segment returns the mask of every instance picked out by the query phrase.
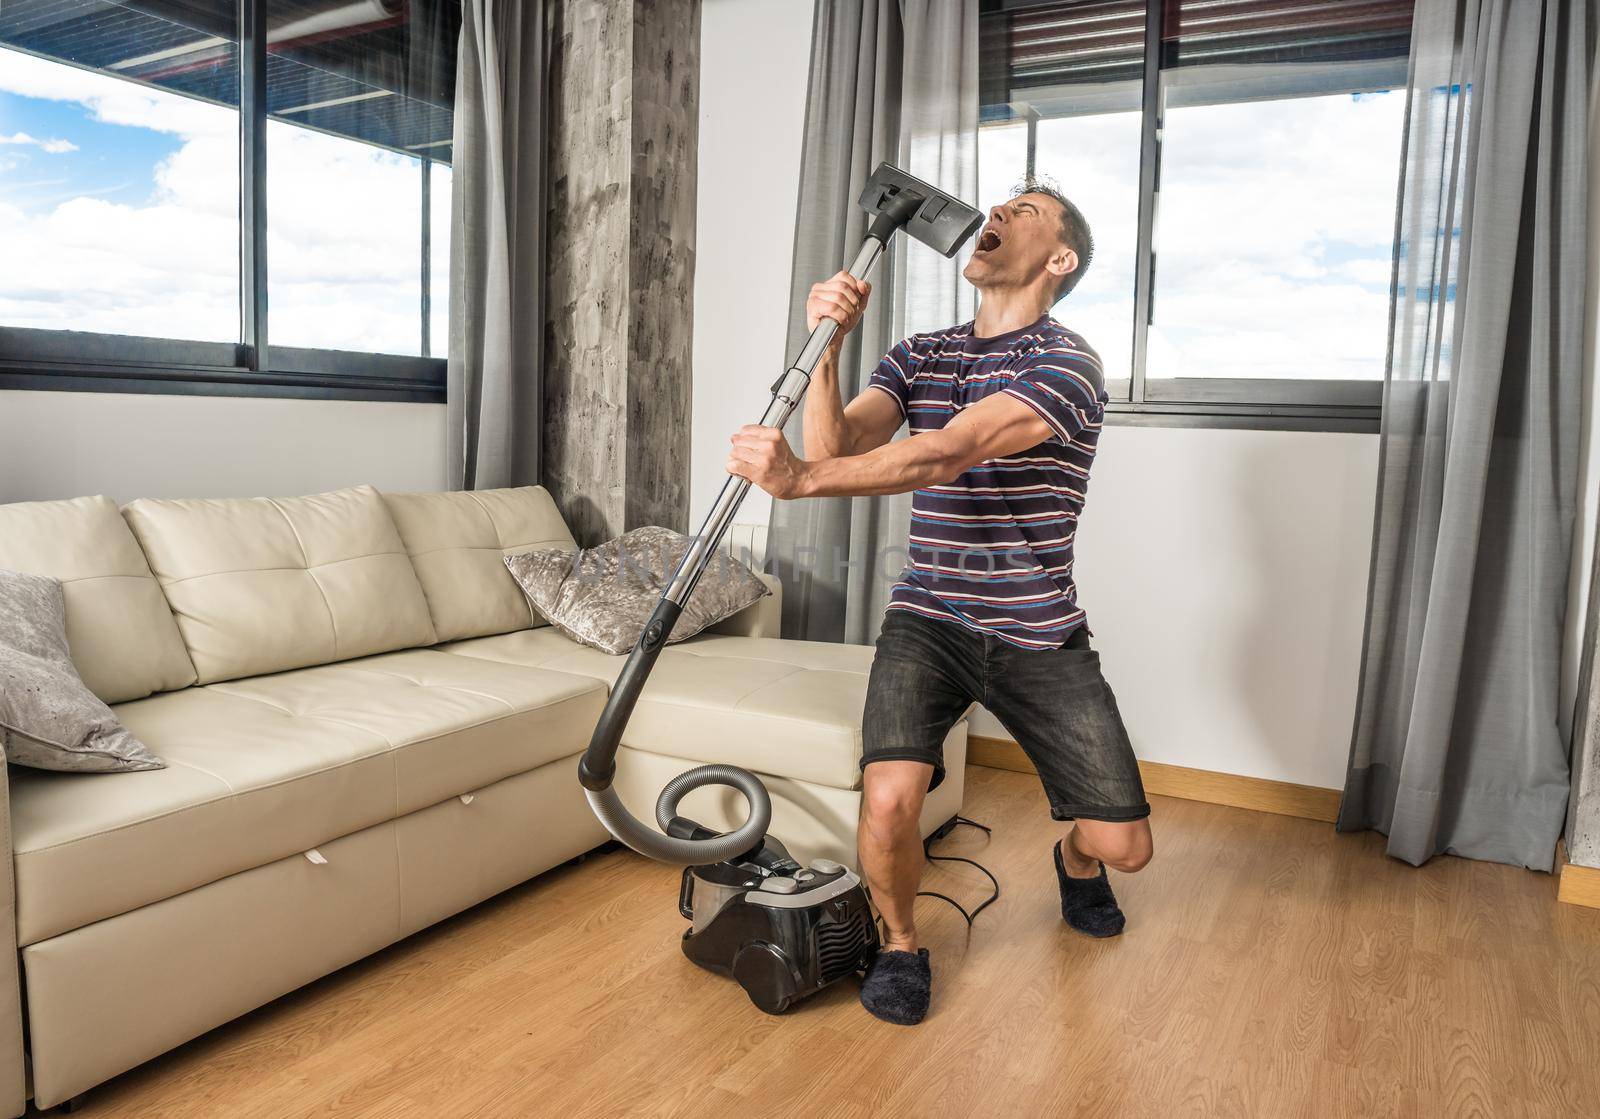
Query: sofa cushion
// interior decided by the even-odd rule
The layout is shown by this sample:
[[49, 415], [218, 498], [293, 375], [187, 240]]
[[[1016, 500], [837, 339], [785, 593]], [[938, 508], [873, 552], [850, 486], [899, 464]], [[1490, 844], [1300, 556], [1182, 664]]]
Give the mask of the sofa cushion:
[[68, 500], [0, 505], [0, 567], [55, 578], [63, 584], [68, 641], [75, 667], [92, 692], [107, 703], [117, 703], [194, 684], [196, 674], [167, 603], [134, 536], [110, 499], [99, 495]]
[[14, 771], [11, 790], [19, 940], [24, 945], [162, 899], [574, 754], [583, 747], [604, 703], [604, 689], [593, 678], [416, 650], [152, 697], [116, 708], [120, 719], [169, 763], [165, 771], [97, 776]]
[[424, 591], [439, 641], [505, 633], [547, 623], [531, 611], [526, 598], [503, 564], [504, 556], [534, 549], [576, 550], [577, 545], [548, 492], [540, 486], [492, 490], [384, 495]]
[[170, 603], [201, 684], [339, 661], [396, 649], [433, 644], [434, 631], [420, 585], [382, 497], [370, 485], [316, 496], [282, 499], [137, 500], [124, 510]]
[[[758, 771], [843, 789], [859, 788], [860, 730], [873, 649], [866, 646], [704, 634], [662, 651], [622, 737], [625, 745], [663, 755], [740, 765]], [[590, 675], [610, 686], [626, 660], [579, 645], [548, 628], [455, 643], [442, 648], [451, 654]]]

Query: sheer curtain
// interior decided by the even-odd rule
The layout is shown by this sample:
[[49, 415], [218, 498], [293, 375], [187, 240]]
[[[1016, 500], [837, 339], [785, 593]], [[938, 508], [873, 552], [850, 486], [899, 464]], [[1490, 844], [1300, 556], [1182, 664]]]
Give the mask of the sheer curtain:
[[1568, 799], [1568, 763], [1557, 725], [1560, 652], [1575, 507], [1586, 269], [1587, 114], [1595, 32], [1586, 0], [1418, 0], [1415, 16], [1377, 507], [1359, 699], [1339, 827], [1387, 833], [1389, 853], [1416, 865], [1443, 851], [1548, 870]]
[[1573, 724], [1573, 787], [1565, 839], [1568, 859], [1583, 866], [1600, 867], [1600, 539], [1597, 539], [1589, 576], [1589, 595]]
[[[886, 160], [968, 201], [976, 201], [978, 98], [978, 0], [816, 0], [791, 296], [790, 356], [798, 352], [807, 334], [803, 308], [810, 285], [840, 270], [859, 246], [868, 224], [855, 201], [876, 164]], [[783, 632], [786, 637], [863, 643], [873, 641], [892, 586], [904, 563], [911, 498], [900, 497], [810, 500], [775, 503], [770, 538], [770, 562], [785, 586]], [[961, 265], [901, 236], [875, 276], [869, 310], [841, 351], [840, 384], [846, 401], [862, 390], [881, 355], [908, 333], [954, 325], [973, 317], [973, 292], [960, 279]], [[787, 432], [793, 445], [803, 446], [798, 414]]]

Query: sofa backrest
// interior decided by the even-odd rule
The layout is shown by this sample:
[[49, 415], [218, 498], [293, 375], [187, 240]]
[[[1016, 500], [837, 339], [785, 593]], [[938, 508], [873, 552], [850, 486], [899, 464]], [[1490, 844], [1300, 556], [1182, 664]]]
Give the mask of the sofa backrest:
[[504, 556], [539, 548], [578, 548], [548, 491], [538, 486], [493, 490], [384, 495], [420, 581], [439, 641], [446, 641], [499, 634], [546, 624], [529, 606], [527, 599], [503, 563]]
[[196, 673], [168, 605], [137, 541], [109, 497], [93, 497], [0, 505], [0, 567], [55, 578], [63, 583], [68, 641], [75, 666], [90, 689], [106, 703], [119, 703], [194, 684]]
[[281, 499], [136, 500], [122, 510], [167, 598], [201, 684], [326, 663], [435, 642], [434, 627], [417, 577], [381, 494], [368, 485], [321, 495]]

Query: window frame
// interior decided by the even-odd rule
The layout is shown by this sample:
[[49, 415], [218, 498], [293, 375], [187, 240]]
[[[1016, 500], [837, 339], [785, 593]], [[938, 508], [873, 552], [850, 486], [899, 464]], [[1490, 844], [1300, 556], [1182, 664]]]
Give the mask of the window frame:
[[[1107, 406], [1107, 423], [1137, 426], [1213, 427], [1375, 433], [1380, 430], [1385, 381], [1303, 380], [1284, 378], [1212, 378], [1146, 379], [1146, 365], [1156, 273], [1155, 230], [1159, 198], [1163, 119], [1161, 91], [1163, 34], [1167, 21], [1168, 0], [1145, 0], [1144, 55], [1140, 106], [1141, 126], [1138, 221], [1136, 243], [1132, 359], [1128, 377], [1107, 384], [1116, 393]], [[1038, 114], [1031, 109], [1021, 114], [1027, 126], [1027, 171], [1034, 173]], [[999, 11], [1010, 12], [1050, 6], [1055, 0], [990, 0]]]
[[[266, 0], [237, 0], [239, 43], [239, 196], [240, 342], [228, 343], [0, 326], [0, 390], [70, 391], [442, 403], [446, 401], [446, 359], [439, 357], [268, 345], [266, 200], [267, 68]], [[431, 291], [431, 159], [423, 153], [420, 261], [422, 283], [420, 337], [424, 351], [430, 351]]]

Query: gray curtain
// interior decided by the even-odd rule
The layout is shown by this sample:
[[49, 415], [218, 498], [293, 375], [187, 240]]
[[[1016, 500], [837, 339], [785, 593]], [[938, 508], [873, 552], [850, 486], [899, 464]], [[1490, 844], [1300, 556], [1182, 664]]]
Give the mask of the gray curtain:
[[451, 265], [451, 319], [447, 369], [450, 487], [477, 490], [539, 481], [545, 255], [544, 248], [547, 42], [544, 0], [463, 0], [455, 98]]
[[[855, 201], [876, 164], [886, 160], [969, 201], [976, 201], [978, 0], [816, 0], [793, 267], [788, 352], [797, 354], [807, 335], [803, 308], [809, 287], [847, 264], [865, 236], [867, 221]], [[874, 639], [891, 588], [903, 565], [911, 499], [901, 497], [809, 500], [774, 505], [768, 558], [785, 585], [783, 631], [785, 637], [865, 643]], [[869, 311], [841, 351], [840, 384], [846, 401], [862, 390], [881, 356], [908, 333], [958, 324], [973, 317], [972, 291], [960, 279], [960, 265], [900, 236], [875, 276]], [[799, 413], [787, 431], [794, 446], [803, 447]]]
[[1594, 39], [1588, 0], [1418, 0], [1414, 22], [1388, 373], [1384, 397], [1378, 496], [1358, 708], [1339, 828], [1384, 831], [1389, 853], [1415, 865], [1444, 852], [1549, 870], [1568, 800], [1568, 762], [1557, 724], [1560, 655], [1575, 508], [1586, 271], [1587, 114]]

